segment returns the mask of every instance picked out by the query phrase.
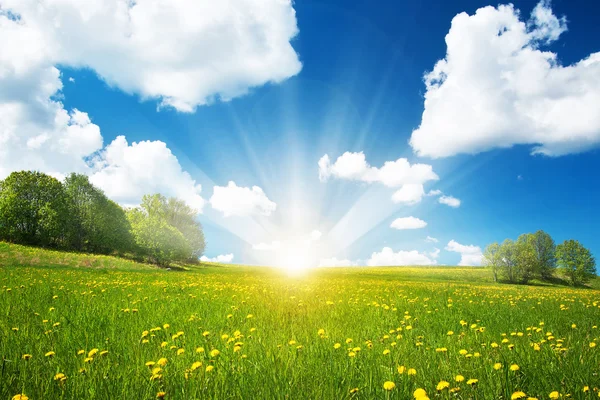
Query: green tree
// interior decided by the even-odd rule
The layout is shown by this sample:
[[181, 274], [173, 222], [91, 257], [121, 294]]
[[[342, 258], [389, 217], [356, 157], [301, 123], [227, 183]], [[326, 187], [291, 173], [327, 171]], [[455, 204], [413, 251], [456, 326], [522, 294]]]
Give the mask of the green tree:
[[65, 191], [70, 201], [70, 211], [71, 241], [74, 249], [81, 251], [100, 253], [124, 252], [131, 248], [133, 241], [128, 220], [123, 209], [115, 203], [107, 198], [103, 192], [91, 184], [87, 176], [73, 173], [64, 180]]
[[530, 242], [535, 254], [535, 273], [543, 280], [550, 280], [553, 276], [556, 265], [556, 246], [554, 241], [550, 235], [542, 230], [539, 230], [531, 235]]
[[205, 243], [201, 225], [197, 220], [197, 213], [182, 201], [175, 198], [168, 199], [160, 194], [143, 196], [141, 207], [128, 211], [128, 218], [130, 222], [135, 240], [141, 254], [145, 255], [158, 264], [167, 264], [173, 261], [182, 261], [197, 260], [204, 250]]
[[567, 240], [556, 246], [556, 258], [559, 268], [563, 273], [570, 280], [572, 285], [580, 285], [589, 282], [589, 280], [596, 276], [595, 265], [595, 260], [590, 251], [575, 240]]
[[534, 234], [521, 234], [515, 243], [515, 254], [516, 258], [515, 269], [515, 278], [522, 283], [527, 283], [536, 276], [538, 265], [535, 249], [533, 244], [534, 240]]
[[31, 245], [62, 247], [68, 246], [68, 199], [61, 183], [56, 179], [43, 173], [32, 171], [13, 172], [4, 180], [0, 182], [0, 238], [12, 242]]
[[512, 239], [507, 239], [500, 245], [499, 254], [498, 256], [501, 261], [501, 266], [500, 268], [501, 276], [509, 282], [512, 283], [516, 283], [519, 279], [517, 263], [518, 263], [518, 246]]
[[483, 265], [489, 266], [492, 270], [494, 282], [498, 282], [498, 275], [502, 267], [503, 263], [501, 256], [500, 246], [496, 241], [486, 247], [484, 251], [483, 258]]

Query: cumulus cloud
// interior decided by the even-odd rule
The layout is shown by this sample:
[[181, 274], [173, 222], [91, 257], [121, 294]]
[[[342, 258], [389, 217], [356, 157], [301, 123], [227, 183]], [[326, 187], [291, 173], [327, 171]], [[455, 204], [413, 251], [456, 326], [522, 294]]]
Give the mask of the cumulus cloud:
[[440, 253], [440, 249], [436, 248], [435, 247], [434, 251], [430, 252], [429, 255], [431, 258], [436, 259], [438, 258]]
[[427, 242], [433, 243], [437, 243], [440, 241], [437, 238], [429, 236], [427, 236], [425, 240]]
[[318, 162], [320, 181], [324, 182], [331, 178], [371, 183], [379, 183], [391, 188], [400, 188], [392, 195], [392, 200], [397, 203], [414, 204], [419, 202], [425, 194], [423, 184], [429, 181], [434, 181], [439, 179], [438, 175], [434, 172], [432, 166], [427, 164], [412, 164], [405, 158], [400, 158], [395, 161], [388, 161], [380, 168], [371, 166], [367, 161], [363, 152], [345, 152], [332, 163], [328, 155], [324, 155]]
[[460, 207], [461, 203], [462, 202], [458, 199], [452, 196], [444, 196], [446, 195], [442, 196], [438, 199], [439, 203], [447, 205], [451, 207], [456, 208]]
[[321, 259], [319, 263], [319, 267], [340, 267], [357, 266], [360, 265], [356, 262], [351, 260], [345, 259], [338, 259], [334, 257], [330, 258], [327, 258]]
[[211, 258], [204, 256], [203, 256], [199, 259], [204, 262], [226, 263], [230, 263], [234, 260], [234, 255], [230, 253], [230, 254], [223, 255], [219, 255], [215, 257]]
[[[3, 47], [32, 46], [26, 51], [31, 59], [45, 58], [53, 64], [92, 69], [109, 84], [127, 92], [139, 94], [143, 98], [159, 98], [161, 105], [172, 107], [180, 111], [193, 111], [195, 107], [218, 99], [227, 100], [244, 94], [251, 88], [270, 82], [279, 82], [297, 74], [301, 68], [301, 64], [290, 42], [298, 32], [295, 13], [291, 0], [230, 0], [226, 1], [186, 0], [165, 2], [161, 0], [132, 1], [114, 0], [91, 0], [83, 2], [78, 0], [1, 0]], [[23, 25], [29, 34], [18, 37], [20, 28], [16, 25]], [[10, 20], [8, 12], [18, 17], [18, 21]]]
[[393, 221], [389, 227], [400, 230], [417, 229], [423, 228], [427, 226], [427, 222], [415, 217], [410, 216], [408, 217], [398, 218]]
[[258, 215], [269, 216], [272, 212], [276, 210], [276, 203], [269, 200], [262, 189], [256, 185], [251, 188], [245, 187], [239, 187], [231, 180], [226, 187], [214, 186], [213, 190], [213, 194], [209, 200], [211, 205], [214, 209], [222, 212], [225, 217], [234, 216], [249, 216]]
[[549, 0], [543, 0], [534, 9], [528, 21], [521, 20], [519, 12], [511, 5], [479, 8], [473, 16], [462, 12], [453, 18], [450, 30], [446, 37], [447, 53], [424, 78], [426, 86], [424, 109], [420, 126], [412, 132], [410, 144], [419, 156], [444, 157], [462, 153], [476, 153], [495, 148], [506, 148], [517, 144], [532, 145], [532, 153], [556, 156], [584, 151], [597, 146], [600, 142], [600, 114], [597, 109], [600, 102], [600, 52], [594, 53], [571, 65], [562, 66], [556, 53], [542, 50], [543, 45], [553, 44], [567, 29], [565, 18], [558, 18], [552, 13]]
[[428, 255], [415, 250], [411, 251], [402, 251], [394, 252], [390, 247], [384, 247], [381, 252], [374, 252], [367, 261], [367, 266], [399, 266], [422, 265], [435, 265], [437, 262]]
[[103, 189], [108, 197], [122, 204], [132, 205], [139, 204], [142, 196], [149, 193], [160, 193], [167, 196], [179, 197], [192, 207], [201, 213], [205, 203], [204, 199], [200, 196], [201, 188], [181, 166], [176, 158], [162, 141], [145, 141], [129, 144], [124, 136], [119, 136], [93, 158], [90, 180], [93, 184]]
[[480, 266], [482, 261], [483, 254], [481, 249], [479, 246], [471, 245], [463, 245], [459, 243], [454, 240], [451, 240], [444, 249], [451, 252], [456, 252], [462, 255], [458, 266]]
[[311, 241], [318, 241], [322, 236], [322, 232], [321, 232], [317, 230], [313, 230], [310, 234], [309, 237]]

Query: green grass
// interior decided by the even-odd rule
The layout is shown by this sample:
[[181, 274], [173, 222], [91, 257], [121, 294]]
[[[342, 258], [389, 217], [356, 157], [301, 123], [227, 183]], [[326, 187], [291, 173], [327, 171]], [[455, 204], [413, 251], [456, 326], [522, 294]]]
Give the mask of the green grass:
[[[91, 256], [58, 253], [55, 258], [41, 249], [33, 249], [30, 261], [24, 255], [26, 249], [5, 245], [0, 250], [0, 400], [22, 393], [33, 399], [154, 399], [160, 391], [170, 399], [232, 398], [249, 399], [411, 399], [415, 389], [424, 388], [431, 399], [508, 399], [518, 390], [544, 400], [553, 390], [576, 399], [598, 398], [594, 388], [599, 387], [600, 347], [589, 347], [600, 339], [596, 325], [600, 322], [600, 291], [551, 286], [522, 286], [493, 284], [486, 269], [454, 267], [350, 268], [319, 269], [296, 279], [270, 268], [227, 266], [196, 266], [187, 271], [168, 271], [109, 257], [104, 265]], [[152, 369], [144, 364], [164, 358], [168, 361], [151, 381]], [[435, 388], [442, 379], [461, 391], [450, 394], [448, 388], [438, 392]], [[398, 366], [415, 369], [415, 376], [398, 373]], [[397, 386], [389, 392], [382, 389], [385, 381], [392, 381]], [[64, 373], [66, 381], [54, 380], [57, 373]], [[100, 351], [85, 362], [92, 348]], [[471, 387], [465, 381], [472, 378], [479, 382]], [[454, 382], [458, 374], [466, 378], [464, 382]], [[519, 371], [509, 371], [511, 364], [519, 365]], [[190, 371], [195, 361], [203, 365]], [[501, 362], [500, 371], [492, 367]], [[210, 355], [215, 348], [220, 355]]]

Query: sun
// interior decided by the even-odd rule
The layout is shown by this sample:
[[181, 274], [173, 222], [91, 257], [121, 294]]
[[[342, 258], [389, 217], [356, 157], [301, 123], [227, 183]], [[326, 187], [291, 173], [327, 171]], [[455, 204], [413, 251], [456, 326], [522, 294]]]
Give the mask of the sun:
[[300, 242], [288, 242], [277, 251], [276, 259], [278, 267], [282, 269], [290, 276], [299, 276], [305, 274], [310, 269], [316, 266], [316, 256], [311, 246], [306, 243]]

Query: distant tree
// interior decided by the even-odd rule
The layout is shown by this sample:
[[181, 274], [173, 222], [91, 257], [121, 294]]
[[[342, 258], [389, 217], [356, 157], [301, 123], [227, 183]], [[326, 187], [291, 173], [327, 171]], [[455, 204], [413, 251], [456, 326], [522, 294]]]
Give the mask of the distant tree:
[[65, 191], [70, 201], [70, 211], [71, 241], [74, 249], [81, 251], [86, 251], [98, 253], [124, 252], [131, 248], [133, 241], [128, 220], [123, 209], [115, 203], [107, 198], [103, 192], [91, 184], [87, 176], [73, 173], [66, 178], [64, 182]]
[[595, 260], [590, 251], [575, 240], [567, 240], [556, 246], [556, 257], [557, 263], [560, 269], [569, 279], [572, 285], [580, 285], [586, 283], [596, 275], [595, 266]]
[[535, 258], [535, 273], [543, 280], [550, 280], [553, 276], [556, 265], [556, 246], [554, 241], [550, 235], [542, 230], [539, 230], [531, 235], [530, 242], [533, 247]]
[[519, 277], [518, 272], [518, 246], [514, 241], [510, 239], [506, 239], [500, 246], [499, 252], [498, 256], [502, 262], [500, 270], [502, 277], [509, 282], [514, 283], [518, 282]]
[[201, 225], [197, 220], [197, 213], [182, 201], [174, 198], [168, 199], [161, 195], [144, 195], [140, 207], [128, 211], [128, 218], [130, 222], [135, 240], [140, 252], [158, 264], [167, 264], [174, 261], [182, 261], [197, 260], [204, 250], [205, 243]]
[[0, 238], [12, 242], [30, 245], [64, 247], [68, 246], [68, 200], [62, 184], [56, 179], [43, 173], [31, 171], [12, 172], [5, 180], [0, 182]]
[[521, 234], [515, 243], [515, 254], [516, 258], [515, 271], [515, 278], [521, 283], [527, 283], [536, 276], [538, 265], [535, 249], [533, 244], [534, 240], [534, 234]]
[[500, 246], [496, 241], [486, 247], [484, 251], [483, 258], [483, 265], [491, 267], [493, 275], [494, 282], [498, 282], [498, 276], [499, 272], [502, 267], [503, 263], [501, 256]]

